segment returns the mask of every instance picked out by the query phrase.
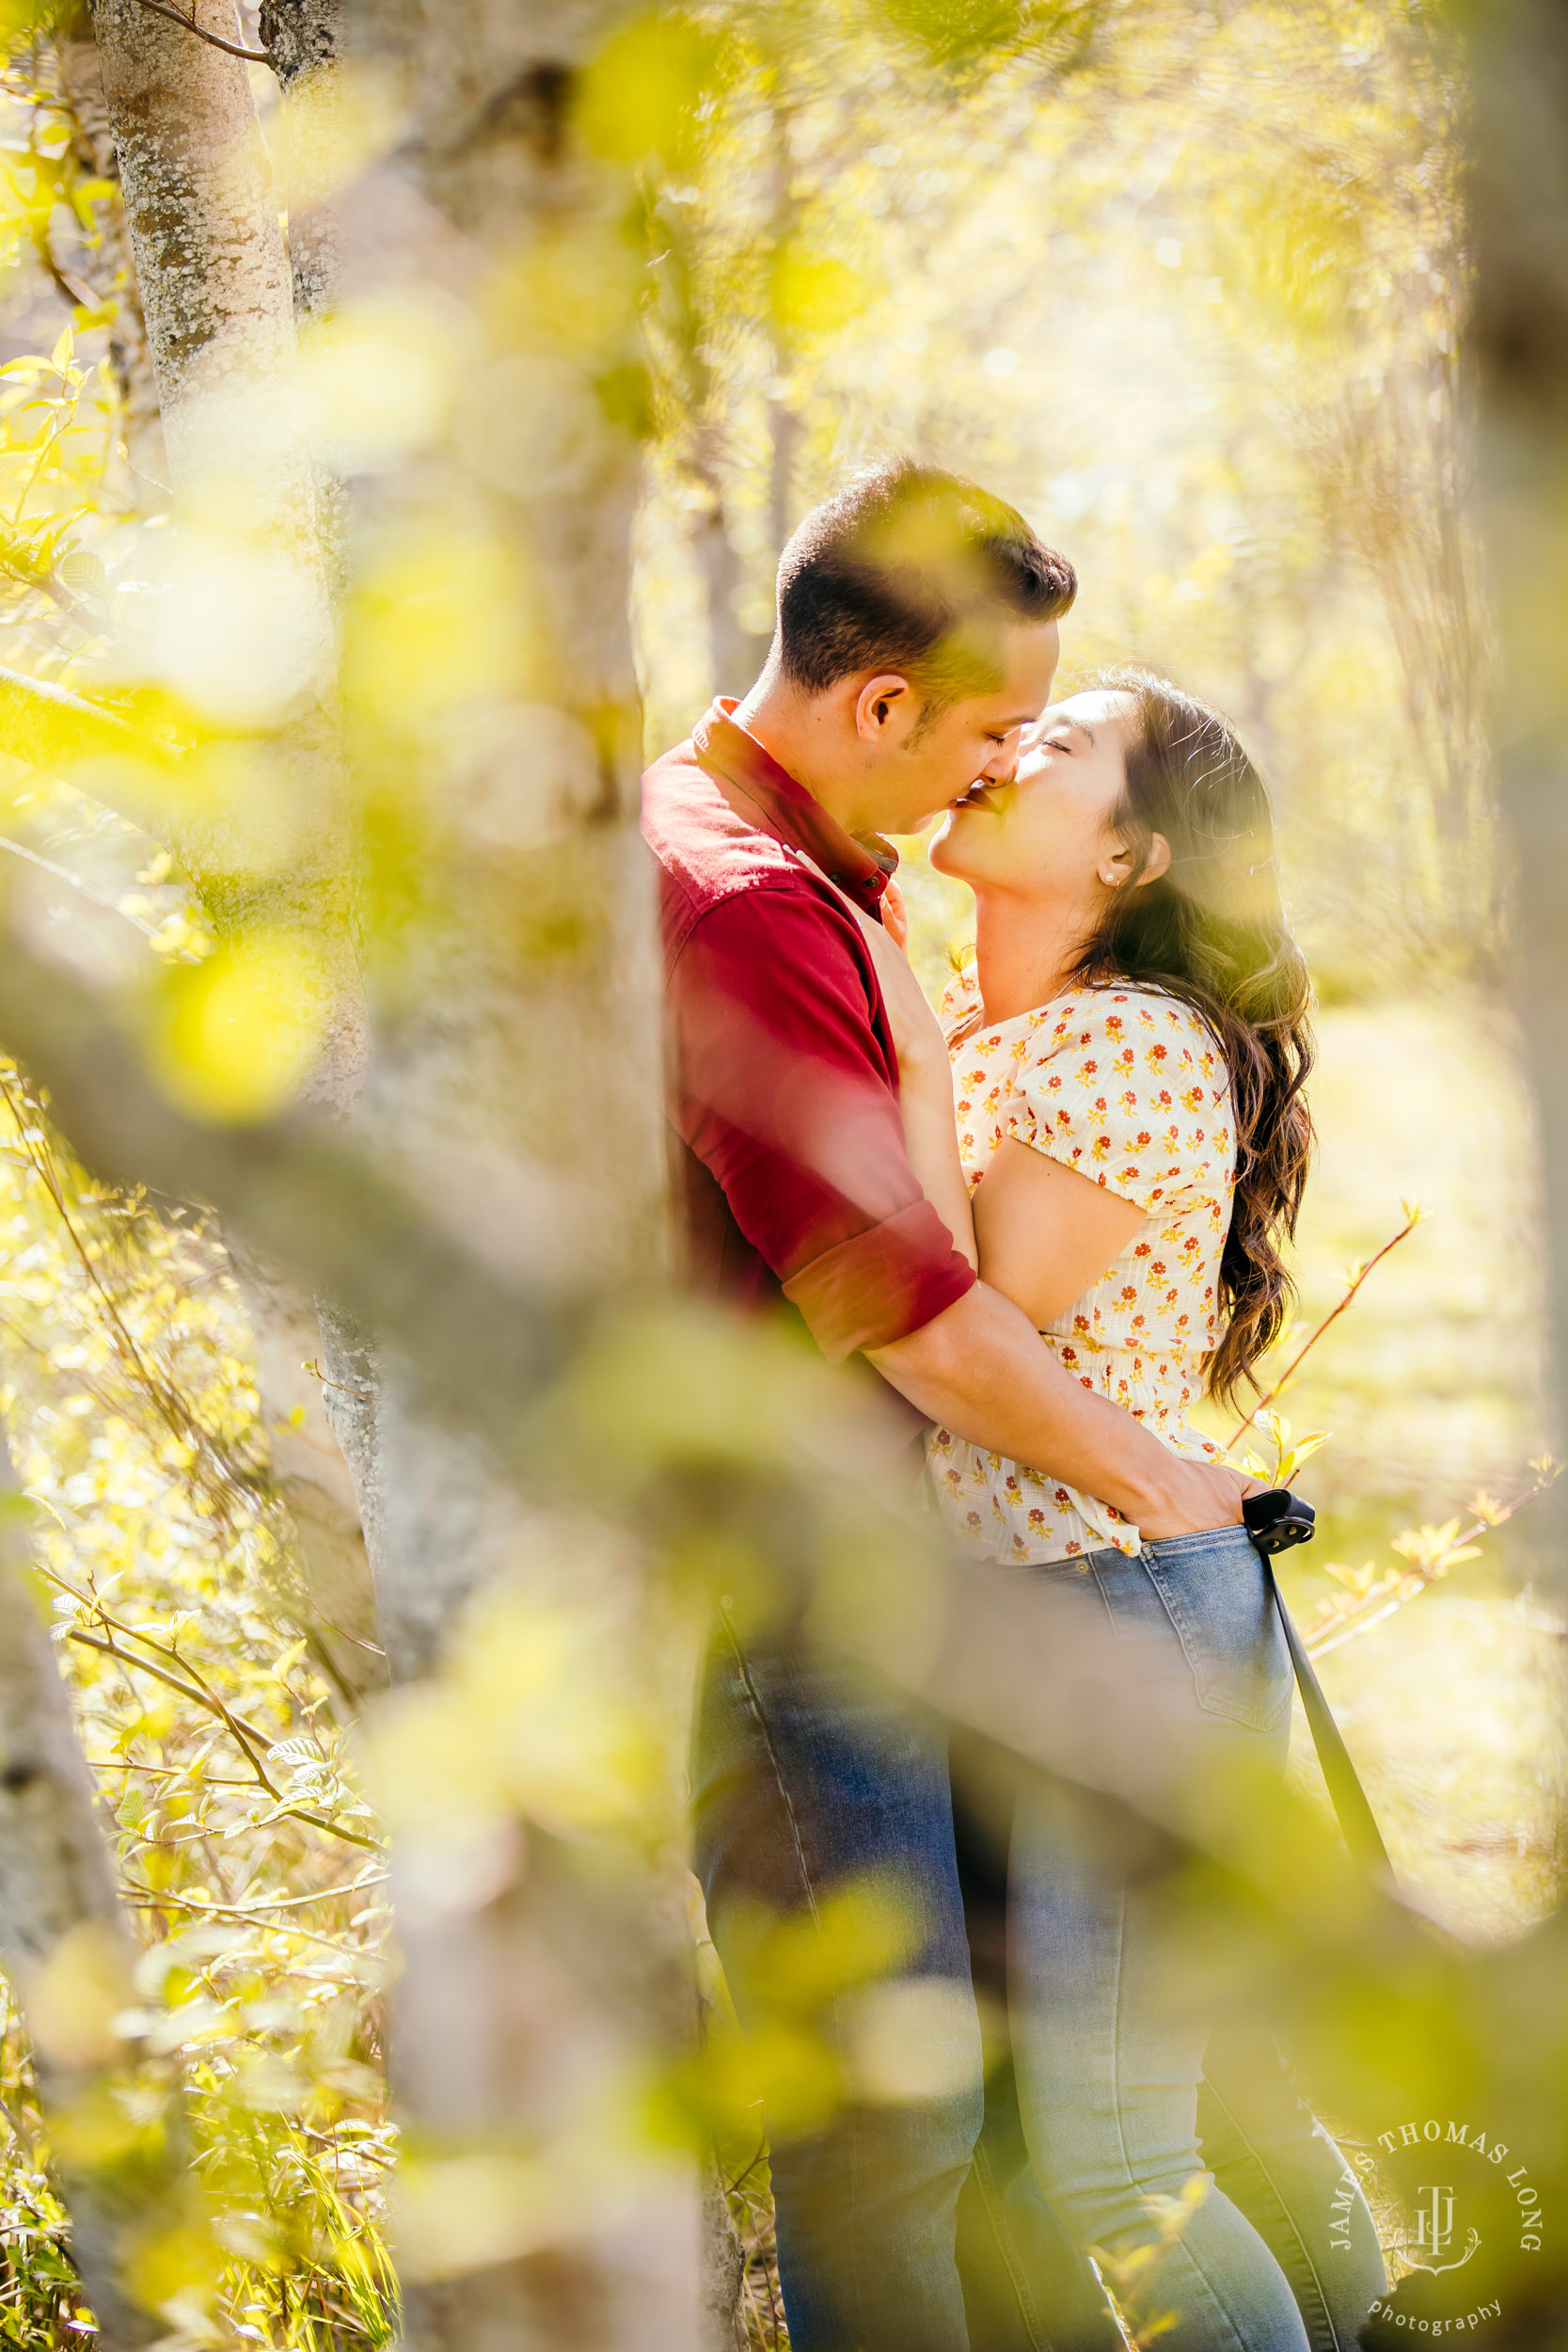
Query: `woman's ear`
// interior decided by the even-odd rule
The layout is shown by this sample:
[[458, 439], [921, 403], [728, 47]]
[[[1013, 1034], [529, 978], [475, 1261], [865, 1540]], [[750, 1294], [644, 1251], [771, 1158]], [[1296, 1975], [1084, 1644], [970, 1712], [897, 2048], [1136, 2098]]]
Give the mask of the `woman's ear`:
[[1148, 883], [1165, 875], [1172, 863], [1170, 847], [1166, 836], [1157, 832], [1151, 834], [1148, 858], [1143, 871], [1138, 878], [1139, 887]]
[[[1117, 846], [1101, 861], [1098, 870], [1100, 880], [1106, 888], [1114, 890], [1128, 886], [1136, 854], [1130, 845], [1118, 842]], [[1150, 837], [1145, 864], [1136, 880], [1139, 887], [1164, 876], [1171, 865], [1171, 853], [1167, 837], [1155, 832]]]

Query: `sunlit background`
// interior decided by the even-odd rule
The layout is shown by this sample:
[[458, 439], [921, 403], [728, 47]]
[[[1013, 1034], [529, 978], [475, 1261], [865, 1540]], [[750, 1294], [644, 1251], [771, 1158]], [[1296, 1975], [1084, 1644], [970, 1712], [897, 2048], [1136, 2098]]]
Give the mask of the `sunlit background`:
[[[406, 272], [362, 270], [301, 315], [299, 355], [191, 413], [174, 487], [87, 22], [12, 9], [0, 134], [0, 599], [7, 670], [80, 692], [130, 728], [0, 761], [0, 881], [13, 937], [47, 968], [101, 994], [167, 1105], [222, 1134], [318, 1100], [335, 1110], [364, 1048], [338, 991], [350, 936], [402, 1084], [434, 1059], [428, 987], [467, 926], [494, 922], [543, 981], [611, 902], [571, 864], [572, 830], [635, 735], [627, 681], [575, 702], [555, 690], [551, 574], [495, 516], [510, 501], [613, 500], [641, 451], [631, 601], [643, 750], [660, 752], [761, 665], [778, 548], [802, 512], [863, 460], [906, 451], [980, 477], [1072, 557], [1084, 588], [1064, 636], [1067, 676], [1132, 655], [1223, 706], [1273, 784], [1290, 898], [1319, 986], [1318, 1161], [1299, 1244], [1300, 1312], [1272, 1378], [1395, 1237], [1251, 1441], [1266, 1471], [1295, 1448], [1322, 1532], [1288, 1583], [1402, 1870], [1448, 1930], [1478, 1946], [1519, 1938], [1558, 1901], [1565, 1773], [1561, 1596], [1528, 1502], [1548, 1443], [1536, 1136], [1507, 993], [1509, 896], [1486, 717], [1496, 661], [1473, 516], [1460, 57], [1435, 15], [1368, 0], [863, 12], [792, 3], [633, 19], [588, 74], [578, 125], [610, 192], [561, 237], [471, 267], [410, 214]], [[10, 1442], [79, 1731], [142, 1950], [129, 1983], [68, 1951], [39, 1995], [33, 2034], [85, 2065], [125, 2040], [181, 2075], [206, 2207], [148, 2239], [139, 2288], [171, 2344], [347, 2349], [396, 2341], [387, 2191], [397, 2139], [386, 2096], [389, 1826], [413, 1853], [409, 1919], [473, 1910], [513, 1882], [522, 1832], [657, 1846], [673, 1818], [667, 1731], [614, 1664], [632, 1566], [551, 1519], [529, 1540], [594, 1563], [568, 1604], [544, 1577], [469, 1621], [448, 1682], [355, 1723], [386, 1678], [355, 1494], [325, 1411], [355, 1381], [201, 1212], [87, 1178], [24, 1071], [5, 1064], [0, 1116], [0, 1362]], [[702, 1945], [716, 2079], [612, 2069], [537, 2174], [413, 2169], [402, 2243], [424, 2276], [535, 2250], [659, 2165], [710, 2109], [742, 2153], [759, 2079], [736, 2054], [717, 1961]], [[504, 1275], [593, 1262], [603, 1206], [594, 1184], [517, 1197], [479, 1152], [454, 1196], [435, 1137], [400, 1133], [397, 1088], [373, 1102], [369, 1129], [433, 1217]], [[14, 2004], [4, 2042], [0, 2340], [28, 2345], [86, 2341]], [[396, 143], [399, 94], [375, 73], [283, 110], [270, 68], [245, 66], [280, 201], [325, 202]], [[315, 928], [299, 912], [330, 834], [302, 781], [337, 669], [353, 780], [336, 813], [360, 859], [353, 909]], [[935, 996], [967, 939], [967, 898], [904, 843], [916, 964]], [[750, 2342], [780, 2344], [764, 2159], [733, 2166]], [[842, 1923], [845, 1980], [897, 1965], [900, 1936], [872, 1899]], [[784, 2001], [772, 2080], [822, 2102], [801, 1993]], [[325, 557], [286, 487], [313, 449]], [[98, 2154], [131, 2147], [147, 2122], [122, 2106]]]

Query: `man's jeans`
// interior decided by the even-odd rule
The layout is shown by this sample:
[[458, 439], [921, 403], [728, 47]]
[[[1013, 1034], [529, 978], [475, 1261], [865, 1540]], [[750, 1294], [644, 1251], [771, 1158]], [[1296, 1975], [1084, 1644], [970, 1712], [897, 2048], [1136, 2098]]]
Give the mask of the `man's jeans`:
[[[761, 1917], [823, 1920], [827, 1973], [856, 1976], [831, 1899], [851, 1884], [899, 1898], [907, 1918], [902, 1950], [879, 1987], [849, 1981], [813, 2010], [816, 2029], [844, 2070], [849, 2094], [824, 2125], [790, 2134], [769, 2122], [780, 2265], [792, 2352], [962, 2352], [1021, 2342], [1049, 2352], [1116, 2352], [1121, 2341], [1091, 2273], [1027, 2178], [1016, 2180], [1016, 2115], [1005, 2094], [998, 2101], [1000, 2163], [977, 2173], [973, 2236], [993, 2239], [1011, 2296], [970, 2328], [955, 2250], [957, 2217], [984, 2114], [982, 2072], [942, 1727], [910, 1708], [872, 1698], [863, 1681], [812, 1656], [735, 1641], [722, 1632], [710, 1652], [696, 1740], [696, 1849], [711, 1930], [744, 2025], [764, 2033], [799, 1993], [759, 1956], [756, 1928]], [[1053, 2324], [1017, 2335], [1021, 2283], [1031, 2309]], [[869, 2070], [876, 2097], [854, 2095]]]
[[[695, 1743], [696, 1849], [711, 1930], [744, 2024], [764, 2033], [799, 1996], [756, 1930], [763, 1917], [823, 1922], [824, 1975], [833, 1974], [834, 1891], [875, 1883], [901, 1888], [913, 1920], [894, 1972], [893, 2052], [863, 1981], [844, 1983], [814, 2013], [851, 2090], [826, 2123], [789, 2133], [769, 2118], [781, 2275], [793, 2352], [1117, 2352], [1123, 2340], [1077, 2241], [1103, 2242], [1146, 2220], [1133, 2182], [1100, 2161], [1117, 2111], [1072, 2070], [1096, 2065], [1103, 1989], [1137, 1990], [1101, 1929], [1105, 1894], [1085, 1885], [1071, 1820], [1026, 1804], [1014, 1839], [1014, 2042], [1027, 2091], [1031, 2166], [1005, 2064], [983, 2090], [943, 1729], [814, 1654], [737, 1641], [724, 1629], [710, 1652]], [[1203, 2023], [1182, 2020], [1175, 2045], [1153, 2007], [1123, 2010], [1123, 2058], [1176, 2068], [1146, 2116], [1162, 2132], [1158, 2186], [1177, 2188], [1205, 2163], [1215, 2178], [1204, 2210], [1282, 2272], [1291, 2311], [1269, 2305], [1284, 2334], [1215, 2338], [1245, 2351], [1340, 2352], [1383, 2274], [1365, 2203], [1353, 2188], [1349, 2249], [1326, 2244], [1345, 2232], [1342, 2161], [1300, 2104], [1267, 2036], [1215, 2036], [1205, 2059]], [[1257, 1555], [1237, 1531], [1195, 1556], [1182, 1594], [1169, 1590], [1180, 1565], [1172, 1547], [1161, 1598], [1158, 1565], [1101, 1553], [1072, 1579], [1077, 1590], [1158, 1637], [1192, 1713], [1230, 1738], [1235, 1697], [1282, 1756], [1289, 1687], [1275, 1651]], [[1193, 1613], [1203, 1569], [1219, 1572], [1253, 1631], [1224, 1666]], [[889, 2098], [889, 2055], [927, 2095]], [[1047, 1640], [1058, 1579], [1039, 1570]], [[869, 2074], [880, 2098], [853, 2095]]]

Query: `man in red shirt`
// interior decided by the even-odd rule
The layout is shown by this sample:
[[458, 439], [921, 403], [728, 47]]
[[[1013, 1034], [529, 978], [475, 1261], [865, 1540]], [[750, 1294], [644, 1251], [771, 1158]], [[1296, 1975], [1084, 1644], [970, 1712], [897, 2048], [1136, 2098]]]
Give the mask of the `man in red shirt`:
[[[788, 1301], [832, 1360], [860, 1351], [923, 1418], [1110, 1502], [1151, 1539], [1239, 1521], [1243, 1484], [1230, 1471], [1180, 1457], [1064, 1369], [1019, 1309], [976, 1279], [916, 1183], [904, 1145], [895, 1046], [857, 910], [878, 919], [895, 859], [879, 834], [912, 831], [975, 783], [1011, 774], [1022, 730], [1047, 704], [1076, 577], [1011, 507], [934, 469], [897, 464], [863, 475], [804, 520], [780, 559], [777, 634], [762, 676], [739, 704], [723, 699], [644, 778], [644, 832], [658, 863], [669, 1007], [670, 1117], [677, 1137], [689, 1278], [695, 1285], [753, 1304]], [[756, 2005], [736, 1922], [758, 1903], [814, 1915], [835, 1883], [892, 1870], [917, 1891], [926, 1945], [905, 1969], [967, 2003], [969, 1979], [945, 1757], [927, 1728], [870, 1697], [822, 1659], [726, 1629], [706, 1680], [698, 1738], [698, 1853], [714, 1935], [743, 2013]], [[794, 2352], [966, 2352], [969, 2342], [954, 2250], [956, 2206], [981, 2119], [978, 2063], [958, 2087], [927, 2100], [848, 2104], [811, 2135], [775, 2134], [771, 2153], [784, 2293]], [[833, 2009], [829, 2035], [850, 2029]]]

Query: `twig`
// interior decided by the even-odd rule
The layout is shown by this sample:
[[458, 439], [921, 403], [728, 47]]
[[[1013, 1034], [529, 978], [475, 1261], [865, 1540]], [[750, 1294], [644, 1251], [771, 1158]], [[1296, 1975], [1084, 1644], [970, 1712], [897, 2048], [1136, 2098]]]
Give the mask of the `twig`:
[[248, 62], [256, 62], [271, 66], [273, 61], [269, 52], [249, 48], [229, 40], [202, 27], [198, 24], [165, 0], [141, 0], [142, 6], [172, 22], [220, 51]]
[[[1520, 1508], [1555, 1484], [1560, 1471], [1555, 1467], [1505, 1507], [1477, 1519], [1444, 1546], [1440, 1560], [1416, 1563], [1402, 1572], [1394, 1572], [1354, 1602], [1345, 1619], [1325, 1637], [1316, 1640], [1308, 1629], [1305, 1644], [1312, 1659], [1323, 1657], [1376, 1628], [1444, 1573], [1448, 1563], [1475, 1540], [1507, 1522]], [[1331, 1598], [1324, 1606], [1331, 1622], [1337, 1606]]]
[[195, 1667], [179, 1653], [109, 1616], [100, 1602], [80, 1594], [55, 1572], [43, 1566], [40, 1572], [83, 1605], [91, 1609], [103, 1625], [172, 1659], [184, 1671], [182, 1675], [119, 1647], [111, 1640], [74, 1626], [67, 1629], [67, 1638], [114, 1658], [122, 1666], [146, 1672], [208, 1709], [229, 1729], [253, 1771], [257, 1784], [279, 1806], [282, 1817], [293, 1819], [376, 1853], [385, 1851], [379, 1839], [353, 1831], [321, 1814], [287, 1803], [254, 1748], [267, 1746], [266, 1736], [235, 1716]]
[[65, 868], [8, 836], [0, 835], [0, 849], [28, 862], [71, 888], [91, 903], [117, 915], [141, 931], [151, 941], [159, 937], [158, 928], [147, 922], [145, 918], [131, 913], [105, 894], [99, 892]]
[[[256, 1759], [242, 1725], [210, 1692], [151, 1661], [120, 1649], [112, 1640], [72, 1626], [66, 1636], [71, 1640], [95, 1648], [122, 1663], [148, 1673], [217, 1715], [233, 1733], [264, 1792], [278, 1801], [282, 1793], [265, 1773], [263, 1766]], [[250, 1738], [261, 1737], [251, 1732]]]
[[768, 2149], [768, 2142], [765, 2136], [752, 2157], [739, 2174], [726, 2185], [725, 2195], [730, 2196], [737, 2194], [741, 2189], [743, 2185], [763, 2160]]
[[1370, 1273], [1422, 1220], [1422, 1211], [1406, 1203], [1406, 1224], [1392, 1236], [1374, 1256], [1357, 1270], [1339, 1301], [1314, 1329], [1275, 1384], [1259, 1397], [1227, 1439], [1226, 1451], [1231, 1451], [1259, 1416], [1279, 1397], [1295, 1375], [1306, 1357], [1352, 1303]]
[[[186, 1767], [161, 1767], [129, 1759], [102, 1759], [87, 1757], [86, 1761], [89, 1769], [109, 1772], [136, 1772], [156, 1777], [182, 1779], [190, 1776], [190, 1769]], [[252, 1778], [243, 1779], [201, 1773], [198, 1785], [202, 1788], [252, 1788], [255, 1784]]]
[[[178, 1899], [193, 1909], [216, 1911], [246, 1918], [349, 1896], [368, 1887], [388, 1883], [389, 1873], [382, 1871], [366, 1873], [354, 1882], [307, 1894], [261, 1899], [254, 1903], [237, 1902], [200, 1903], [188, 1897]], [[149, 1894], [151, 1890], [135, 1888], [132, 1890], [138, 1894]]]
[[[172, 1910], [196, 1917], [223, 1917], [230, 1914], [231, 1906], [198, 1904], [183, 1897], [137, 1887], [134, 1882], [123, 1882], [119, 1888], [120, 1899], [132, 1907], [152, 1910]], [[292, 1922], [276, 1922], [277, 1931], [315, 1943], [341, 1957], [346, 1951], [342, 1941], [305, 1928]], [[248, 1915], [233, 1915], [243, 1922]], [[266, 1920], [250, 1924], [267, 1925]]]
[[[77, 1231], [59, 1175], [47, 1151], [47, 1131], [41, 1111], [27, 1098], [17, 1073], [17, 1089], [32, 1119], [24, 1119], [13, 1094], [11, 1081], [0, 1073], [0, 1089], [24, 1152], [51, 1200], [87, 1280], [101, 1301], [118, 1350], [174, 1438], [192, 1444], [210, 1468], [209, 1493], [227, 1518], [236, 1495], [249, 1498], [250, 1492], [237, 1470], [230, 1464], [178, 1386], [156, 1374], [145, 1359], [81, 1233]], [[40, 1152], [36, 1138], [45, 1138], [46, 1150]]]

